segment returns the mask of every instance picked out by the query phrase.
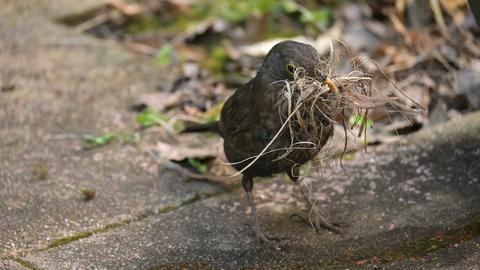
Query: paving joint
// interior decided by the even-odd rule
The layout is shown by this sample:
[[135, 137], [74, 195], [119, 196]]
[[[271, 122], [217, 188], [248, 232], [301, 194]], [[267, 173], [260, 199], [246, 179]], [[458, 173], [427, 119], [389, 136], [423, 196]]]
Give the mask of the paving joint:
[[17, 257], [13, 257], [8, 259], [15, 261], [21, 265], [23, 267], [32, 270], [42, 270], [44, 269], [37, 266], [33, 263], [24, 259], [22, 259]]
[[[204, 192], [196, 193], [182, 201], [176, 204], [171, 204], [160, 207], [155, 211], [147, 212], [138, 215], [132, 218], [126, 219], [111, 223], [99, 228], [76, 232], [70, 235], [61, 238], [55, 239], [44, 247], [37, 249], [29, 250], [29, 252], [35, 253], [44, 251], [59, 247], [76, 242], [82, 239], [90, 237], [94, 235], [108, 232], [129, 224], [135, 222], [141, 221], [147, 218], [168, 213], [174, 211], [190, 204], [214, 197], [234, 192], [236, 189], [217, 192]], [[26, 268], [34, 270], [42, 270], [32, 263], [22, 258], [27, 250], [25, 250], [18, 256], [11, 256], [4, 258], [16, 261]]]

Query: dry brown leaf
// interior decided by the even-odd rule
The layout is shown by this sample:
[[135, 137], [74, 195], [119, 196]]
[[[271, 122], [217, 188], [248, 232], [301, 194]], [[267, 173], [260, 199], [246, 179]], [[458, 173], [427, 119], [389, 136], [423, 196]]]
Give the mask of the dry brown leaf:
[[[197, 173], [190, 170], [177, 163], [159, 158], [157, 156], [153, 156], [157, 162], [167, 167], [180, 173], [186, 177], [192, 179], [199, 181], [206, 181], [214, 183], [219, 184], [227, 188], [231, 188], [236, 186], [239, 182], [241, 180], [241, 176], [233, 177], [229, 177], [234, 173], [212, 174], [210, 168], [211, 164], [209, 164], [209, 171], [202, 173]], [[234, 169], [228, 166], [223, 165], [224, 168], [231, 168], [232, 172]]]
[[122, 13], [128, 16], [133, 16], [138, 15], [147, 11], [148, 7], [141, 5], [137, 3], [128, 3], [122, 0], [104, 0], [105, 3], [110, 6], [118, 10]]
[[[332, 39], [334, 40], [339, 39], [342, 34], [343, 27], [339, 24], [334, 24], [325, 34], [318, 36], [315, 40], [302, 36], [293, 37], [288, 39], [308, 44], [313, 46], [317, 51], [321, 55], [328, 53], [331, 47]], [[261, 57], [265, 56], [272, 47], [279, 42], [284, 41], [286, 38], [275, 38], [248, 45], [238, 47], [238, 51], [240, 54], [247, 55], [255, 57]]]
[[[167, 143], [159, 140], [155, 146], [147, 145], [143, 147], [145, 151], [149, 153], [160, 163], [183, 174], [186, 177], [198, 180], [204, 180], [220, 184], [228, 188], [236, 185], [242, 176], [232, 177], [235, 172], [234, 168], [225, 164], [226, 159], [223, 153], [222, 139], [218, 137], [214, 137], [206, 139], [196, 134], [185, 134], [179, 137], [179, 143]], [[180, 161], [190, 158], [202, 159], [210, 158], [207, 162], [208, 168], [205, 173], [194, 172], [173, 161]]]
[[160, 92], [148, 93], [140, 95], [134, 98], [131, 106], [135, 109], [142, 110], [146, 108], [151, 108], [155, 110], [160, 112], [165, 111], [174, 107], [175, 107], [181, 103], [184, 96], [182, 92], [177, 91], [172, 93], [164, 92]]
[[175, 49], [178, 54], [182, 55], [185, 61], [192, 61], [200, 63], [205, 61], [209, 57], [205, 51], [205, 50], [200, 47], [184, 44], [180, 44], [176, 46], [175, 45]]
[[[242, 54], [243, 54], [255, 57], [262, 57], [266, 55], [270, 50], [273, 46], [280, 42], [285, 40], [285, 38], [274, 38], [276, 39], [272, 39], [252, 44], [239, 47], [238, 51]], [[316, 42], [312, 40], [305, 37], [300, 36], [298, 37], [294, 37], [289, 39], [295, 41], [304, 43], [314, 46], [312, 47], [317, 47], [317, 46]], [[327, 49], [327, 51], [330, 47], [330, 39], [328, 39], [329, 41]]]
[[133, 42], [128, 42], [130, 43], [126, 43], [126, 48], [132, 51], [133, 52], [147, 55], [151, 56], [155, 56], [158, 51], [158, 49], [145, 44]]
[[383, 56], [387, 57], [389, 63], [390, 63], [399, 67], [400, 68], [406, 66], [411, 66], [413, 62], [414, 64], [416, 61], [416, 57], [404, 48], [399, 48], [399, 46], [388, 45], [384, 45], [380, 47], [374, 52], [379, 56]]
[[222, 150], [218, 158], [213, 159], [209, 162], [208, 163], [208, 169], [207, 174], [221, 177], [222, 176], [226, 178], [230, 181], [232, 179], [228, 176], [235, 174], [236, 170], [232, 167], [228, 165], [225, 164], [226, 160], [227, 160], [223, 153], [223, 151]]
[[467, 0], [440, 0], [441, 5], [444, 10], [451, 16], [456, 24], [459, 25], [464, 22], [465, 16], [465, 8], [468, 4]]
[[184, 160], [188, 158], [196, 158], [201, 159], [210, 158], [218, 156], [222, 149], [221, 148], [220, 139], [214, 139], [216, 140], [206, 142], [199, 146], [191, 146], [184, 144], [171, 144], [159, 141], [156, 145], [155, 148], [161, 158], [167, 159], [175, 161], [180, 161]]
[[403, 36], [407, 44], [410, 45], [412, 42], [410, 34], [403, 22], [395, 15], [395, 14], [391, 13], [389, 14], [389, 18], [392, 23], [394, 29]]

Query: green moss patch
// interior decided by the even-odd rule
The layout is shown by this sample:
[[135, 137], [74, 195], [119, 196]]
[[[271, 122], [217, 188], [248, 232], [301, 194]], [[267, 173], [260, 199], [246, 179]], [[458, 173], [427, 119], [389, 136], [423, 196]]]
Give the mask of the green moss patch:
[[353, 260], [357, 266], [365, 264], [386, 264], [407, 259], [417, 259], [425, 256], [430, 253], [443, 249], [448, 248], [456, 244], [472, 240], [480, 235], [480, 218], [476, 218], [474, 222], [443, 232], [440, 232], [428, 237], [415, 240], [410, 240], [403, 243], [399, 246], [391, 247], [384, 251], [367, 258], [358, 258]]

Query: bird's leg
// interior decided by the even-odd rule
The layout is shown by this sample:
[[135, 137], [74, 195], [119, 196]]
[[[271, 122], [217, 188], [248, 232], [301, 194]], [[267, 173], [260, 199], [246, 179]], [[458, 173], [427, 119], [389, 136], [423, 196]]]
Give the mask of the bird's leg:
[[256, 233], [257, 237], [259, 237], [261, 241], [268, 243], [270, 242], [270, 240], [261, 230], [257, 220], [256, 209], [252, 194], [253, 185], [253, 181], [252, 177], [244, 175], [243, 176], [242, 181], [242, 185], [246, 192], [248, 200], [251, 210], [251, 217], [253, 221], [254, 225], [254, 229]]
[[287, 173], [290, 178], [294, 183], [294, 189], [297, 188], [300, 196], [304, 199], [309, 209], [309, 213], [307, 217], [303, 217], [297, 214], [294, 216], [298, 216], [304, 220], [308, 224], [309, 224], [318, 232], [323, 228], [335, 233], [341, 234], [342, 232], [337, 225], [333, 224], [328, 221], [328, 213], [316, 206], [310, 195], [310, 191], [298, 181], [299, 179], [298, 167], [294, 167], [291, 171], [287, 172]]

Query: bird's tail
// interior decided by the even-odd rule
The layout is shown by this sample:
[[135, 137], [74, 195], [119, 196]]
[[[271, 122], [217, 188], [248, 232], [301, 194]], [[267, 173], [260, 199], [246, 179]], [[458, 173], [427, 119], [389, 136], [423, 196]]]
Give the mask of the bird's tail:
[[182, 133], [204, 132], [213, 132], [221, 134], [220, 133], [219, 122], [217, 121], [218, 122], [202, 123], [192, 123], [186, 124], [184, 130], [183, 128]]

